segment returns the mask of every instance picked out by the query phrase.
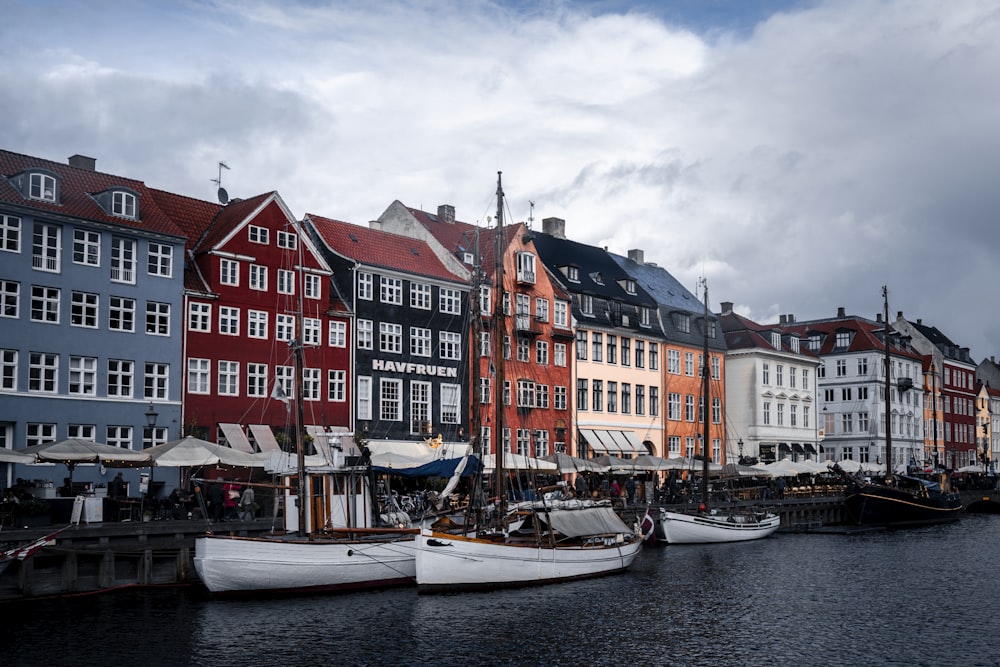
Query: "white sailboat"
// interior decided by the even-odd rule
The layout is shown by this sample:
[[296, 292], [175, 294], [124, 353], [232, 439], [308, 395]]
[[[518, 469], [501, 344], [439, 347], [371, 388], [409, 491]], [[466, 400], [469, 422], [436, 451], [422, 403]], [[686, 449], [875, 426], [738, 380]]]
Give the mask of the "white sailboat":
[[[376, 516], [367, 465], [347, 465], [336, 451], [329, 466], [306, 468], [303, 437], [304, 421], [303, 394], [303, 343], [292, 340], [295, 363], [296, 449], [297, 461], [293, 473], [284, 478], [285, 508], [297, 507], [297, 512], [284, 512], [285, 533], [253, 537], [208, 533], [196, 537], [194, 563], [198, 575], [212, 594], [284, 593], [307, 593], [325, 591], [341, 591], [409, 585], [415, 582], [414, 542], [418, 529], [405, 527], [395, 528], [376, 527]], [[300, 284], [297, 331], [302, 332], [302, 288]]]
[[[469, 514], [469, 520], [452, 532], [432, 527], [423, 529], [416, 540], [416, 576], [418, 592], [427, 593], [461, 590], [480, 590], [537, 585], [598, 576], [624, 571], [632, 564], [642, 546], [642, 540], [615, 514], [610, 505], [578, 501], [539, 501], [522, 503], [510, 509], [506, 502], [504, 456], [495, 456], [496, 501], [488, 513]], [[497, 200], [497, 243], [494, 282], [498, 297], [493, 299], [495, 331], [492, 337], [492, 367], [495, 371], [497, 387], [504, 384], [503, 330], [504, 313], [499, 295], [503, 290], [503, 254], [500, 241], [503, 237], [503, 190], [498, 173]], [[503, 433], [505, 418], [502, 400], [495, 402], [493, 425], [496, 433]]]
[[671, 544], [721, 543], [753, 540], [767, 537], [780, 528], [780, 517], [772, 512], [743, 508], [710, 508], [708, 488], [709, 472], [709, 421], [710, 371], [708, 337], [708, 297], [707, 284], [703, 280], [704, 296], [704, 342], [702, 371], [704, 404], [702, 418], [702, 499], [696, 510], [689, 512], [673, 511], [661, 509], [656, 532], [657, 540]]

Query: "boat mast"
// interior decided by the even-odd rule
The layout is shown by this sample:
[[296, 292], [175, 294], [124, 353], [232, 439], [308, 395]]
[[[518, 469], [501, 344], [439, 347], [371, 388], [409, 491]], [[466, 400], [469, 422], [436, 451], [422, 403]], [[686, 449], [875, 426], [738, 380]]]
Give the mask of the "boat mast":
[[704, 291], [703, 353], [702, 378], [703, 412], [703, 428], [702, 445], [703, 467], [702, 494], [702, 503], [707, 510], [709, 495], [708, 489], [709, 473], [709, 427], [710, 393], [709, 324], [709, 301], [707, 283], [707, 279], [701, 278]]
[[299, 533], [312, 538], [312, 532], [306, 524], [306, 504], [308, 500], [306, 489], [305, 454], [303, 438], [304, 408], [303, 372], [304, 368], [304, 320], [303, 309], [304, 275], [302, 260], [302, 246], [303, 242], [300, 225], [296, 221], [295, 226], [298, 235], [297, 241], [298, 287], [296, 315], [296, 326], [297, 338], [293, 341], [294, 361], [295, 404], [296, 408], [295, 437], [297, 460], [298, 493], [297, 501]]
[[883, 286], [885, 330], [884, 336], [885, 356], [884, 367], [885, 373], [884, 390], [885, 406], [886, 454], [885, 452], [887, 476], [892, 476], [893, 472], [892, 461], [891, 407], [890, 397], [891, 375], [891, 366], [889, 336], [889, 328], [887, 290], [887, 286]]
[[[504, 341], [506, 333], [506, 321], [504, 317], [504, 302], [503, 207], [502, 172], [498, 172], [496, 195], [497, 199], [496, 230], [494, 257], [494, 283], [496, 287], [492, 333], [492, 363], [495, 371], [496, 389], [494, 394], [495, 432], [494, 442], [496, 487], [498, 499], [498, 508], [503, 508], [506, 503], [506, 484], [504, 464], [503, 438], [505, 423], [505, 416], [503, 402], [505, 378]], [[497, 517], [503, 518], [503, 511], [498, 511]]]

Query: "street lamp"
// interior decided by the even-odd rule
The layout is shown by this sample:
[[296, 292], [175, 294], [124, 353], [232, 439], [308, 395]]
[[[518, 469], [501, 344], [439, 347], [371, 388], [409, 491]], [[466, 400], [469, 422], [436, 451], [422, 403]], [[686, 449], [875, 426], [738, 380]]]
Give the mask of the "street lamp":
[[147, 411], [144, 413], [146, 418], [148, 428], [150, 437], [149, 438], [150, 446], [155, 445], [155, 430], [158, 414], [152, 401], [150, 401]]

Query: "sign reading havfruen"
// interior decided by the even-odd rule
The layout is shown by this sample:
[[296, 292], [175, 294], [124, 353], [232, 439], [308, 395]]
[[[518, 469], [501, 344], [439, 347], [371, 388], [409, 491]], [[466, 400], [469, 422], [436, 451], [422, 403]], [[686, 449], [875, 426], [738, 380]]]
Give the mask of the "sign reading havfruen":
[[458, 369], [449, 367], [388, 360], [374, 359], [372, 362], [372, 371], [396, 372], [400, 373], [451, 378], [458, 378]]

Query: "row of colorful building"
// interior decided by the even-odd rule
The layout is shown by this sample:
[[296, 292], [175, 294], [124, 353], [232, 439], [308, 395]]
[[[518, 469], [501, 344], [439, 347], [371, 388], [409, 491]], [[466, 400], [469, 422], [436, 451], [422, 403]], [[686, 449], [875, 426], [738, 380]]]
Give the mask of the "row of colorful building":
[[[459, 221], [452, 205], [428, 213], [396, 201], [366, 227], [308, 212], [298, 219], [276, 191], [215, 204], [151, 188], [142, 181], [101, 173], [92, 158], [75, 155], [66, 164], [0, 150], [0, 447], [15, 448], [76, 436], [135, 450], [190, 434], [246, 450], [281, 449], [293, 422], [288, 399], [297, 389], [292, 347], [300, 342], [306, 349], [301, 382], [307, 429], [317, 450], [335, 446], [356, 454], [355, 439], [414, 441], [437, 435], [450, 442], [466, 442], [477, 423], [484, 446], [528, 455], [700, 455], [701, 411], [710, 410], [709, 455], [717, 462], [748, 458], [883, 461], [885, 428], [893, 430], [893, 461], [957, 468], [993, 460], [1000, 407], [1000, 368], [990, 359], [979, 364], [935, 327], [897, 315], [893, 322], [839, 313], [827, 319], [798, 322], [792, 314], [765, 326], [736, 314], [726, 301], [718, 314], [637, 248], [622, 255], [567, 239], [565, 220], [544, 218], [540, 230], [522, 222], [487, 228]], [[883, 398], [884, 344], [889, 337], [892, 387], [888, 411]], [[704, 401], [700, 376], [707, 342], [711, 395]], [[503, 432], [492, 429], [495, 401], [504, 405]], [[503, 336], [502, 374], [491, 351], [495, 336]], [[8, 466], [7, 476], [44, 477], [42, 472]], [[503, 288], [490, 287], [502, 265]]]

